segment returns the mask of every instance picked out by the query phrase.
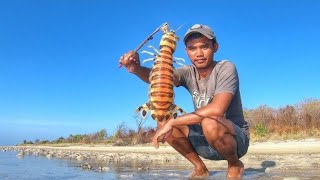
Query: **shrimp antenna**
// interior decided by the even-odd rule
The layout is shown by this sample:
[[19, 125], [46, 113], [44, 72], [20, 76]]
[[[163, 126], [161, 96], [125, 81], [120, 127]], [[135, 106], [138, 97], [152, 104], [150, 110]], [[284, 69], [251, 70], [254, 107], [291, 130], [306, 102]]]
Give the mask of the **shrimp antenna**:
[[179, 26], [179, 28], [174, 32], [176, 32], [182, 28], [185, 24], [185, 23]]
[[153, 39], [153, 35], [160, 31], [162, 26], [167, 25], [167, 23], [162, 23], [164, 24], [160, 24], [162, 25], [160, 26], [146, 38], [134, 51], [135, 52], [136, 52], [150, 40]]

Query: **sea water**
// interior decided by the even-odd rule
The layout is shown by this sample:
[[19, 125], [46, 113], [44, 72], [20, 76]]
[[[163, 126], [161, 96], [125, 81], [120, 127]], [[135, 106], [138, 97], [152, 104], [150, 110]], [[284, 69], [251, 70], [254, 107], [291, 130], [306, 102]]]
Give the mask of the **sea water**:
[[[114, 179], [161, 179], [188, 179], [188, 175], [191, 171], [190, 166], [184, 165], [180, 163], [174, 164], [159, 164], [131, 163], [119, 164], [121, 163], [105, 163], [101, 165], [104, 166], [104, 170], [99, 169], [97, 164], [94, 169], [84, 170], [80, 166], [85, 162], [81, 161], [68, 159], [48, 158], [44, 156], [27, 155], [22, 157], [17, 156], [18, 152], [14, 151], [7, 151], [5, 152], [0, 152], [0, 180], [38, 180], [73, 179], [77, 180]], [[292, 168], [284, 170], [278, 170], [267, 172], [263, 169], [252, 169], [249, 168], [245, 170], [242, 179], [289, 179], [320, 179], [319, 169], [298, 169]], [[209, 179], [226, 179], [226, 171], [222, 170], [210, 170], [210, 175]], [[92, 165], [94, 162], [90, 162]]]

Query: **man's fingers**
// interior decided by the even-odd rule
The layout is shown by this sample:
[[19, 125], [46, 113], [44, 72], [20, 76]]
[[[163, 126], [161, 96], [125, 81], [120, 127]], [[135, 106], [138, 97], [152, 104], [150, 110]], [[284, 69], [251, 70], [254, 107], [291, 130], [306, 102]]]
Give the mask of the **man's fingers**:
[[158, 137], [156, 134], [153, 139], [153, 145], [157, 150], [159, 147], [158, 141]]
[[153, 138], [152, 142], [154, 147], [155, 147], [157, 150], [159, 146], [158, 141], [158, 133], [157, 131]]
[[160, 131], [157, 131], [157, 132], [153, 138], [153, 144], [157, 150], [159, 147], [159, 143], [157, 142], [162, 142], [163, 144], [166, 140], [165, 136], [163, 136], [165, 135], [161, 133], [161, 129]]

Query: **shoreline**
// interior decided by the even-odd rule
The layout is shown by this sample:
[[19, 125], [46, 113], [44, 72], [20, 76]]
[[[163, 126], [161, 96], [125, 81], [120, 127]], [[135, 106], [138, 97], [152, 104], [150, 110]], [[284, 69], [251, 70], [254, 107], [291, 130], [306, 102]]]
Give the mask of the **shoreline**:
[[[156, 153], [161, 154], [163, 153], [174, 154], [178, 153], [169, 145], [165, 144], [161, 144], [157, 150], [151, 145], [124, 146], [92, 145], [81, 145], [59, 146], [41, 145], [19, 146], [0, 146], [0, 149], [6, 148], [27, 149], [39, 149], [62, 150], [85, 151], [107, 152], [130, 153]], [[280, 141], [273, 141], [259, 142], [251, 143], [248, 150], [247, 155], [252, 153], [257, 154], [267, 154], [271, 153], [284, 154], [291, 153], [289, 154], [304, 153], [320, 153], [320, 139], [308, 139], [304, 140], [300, 140]]]
[[[49, 159], [51, 158], [70, 159], [79, 161], [79, 163], [88, 163], [88, 162], [94, 166], [101, 166], [102, 163], [104, 167], [107, 163], [124, 163], [128, 164], [134, 162], [140, 162], [141, 166], [164, 165], [179, 165], [188, 167], [192, 167], [192, 164], [179, 154], [169, 145], [161, 145], [158, 150], [151, 146], [72, 146], [64, 147], [42, 146], [0, 146], [0, 150], [4, 151], [17, 151], [17, 157], [22, 158], [27, 155], [44, 156]], [[290, 168], [305, 169], [320, 169], [320, 140], [314, 139], [309, 139], [305, 140], [280, 142], [264, 142], [254, 143], [250, 145], [247, 154], [243, 157], [241, 159], [247, 169], [260, 171], [273, 170], [285, 170]], [[227, 166], [226, 160], [218, 161], [207, 160], [202, 158], [205, 164], [211, 169], [220, 169], [225, 170]]]

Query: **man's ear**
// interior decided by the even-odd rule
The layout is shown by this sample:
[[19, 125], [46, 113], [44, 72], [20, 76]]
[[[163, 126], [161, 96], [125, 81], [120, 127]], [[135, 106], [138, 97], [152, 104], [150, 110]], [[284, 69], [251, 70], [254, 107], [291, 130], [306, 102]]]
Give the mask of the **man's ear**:
[[216, 42], [213, 46], [214, 53], [217, 52], [218, 48], [219, 48], [219, 44], [217, 43]]

